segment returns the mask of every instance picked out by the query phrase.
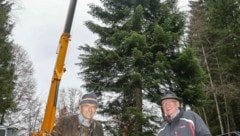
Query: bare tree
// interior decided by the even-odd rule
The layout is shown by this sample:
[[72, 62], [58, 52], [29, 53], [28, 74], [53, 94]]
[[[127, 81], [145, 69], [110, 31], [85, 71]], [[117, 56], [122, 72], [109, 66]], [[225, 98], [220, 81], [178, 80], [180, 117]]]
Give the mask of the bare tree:
[[18, 45], [14, 45], [13, 48], [14, 62], [13, 62], [15, 66], [15, 74], [17, 78], [14, 80], [15, 86], [13, 93], [14, 93], [14, 99], [17, 108], [13, 110], [9, 110], [6, 116], [6, 123], [10, 125], [12, 125], [18, 128], [20, 133], [20, 135], [25, 135], [31, 131], [34, 127], [34, 124], [36, 124], [36, 119], [39, 113], [40, 107], [40, 103], [35, 97], [34, 99], [35, 89], [36, 84], [33, 76], [33, 72], [34, 72], [32, 63], [29, 59], [27, 52], [20, 46]]
[[[57, 103], [58, 107], [57, 105], [59, 113], [59, 114], [63, 112], [63, 111], [67, 111], [68, 112], [67, 115], [70, 114], [76, 114], [78, 111], [78, 104], [80, 97], [81, 99], [82, 93], [79, 89], [73, 88], [68, 88], [70, 89], [65, 90], [67, 89], [61, 89], [59, 93], [58, 104]], [[65, 112], [64, 114], [66, 114]]]

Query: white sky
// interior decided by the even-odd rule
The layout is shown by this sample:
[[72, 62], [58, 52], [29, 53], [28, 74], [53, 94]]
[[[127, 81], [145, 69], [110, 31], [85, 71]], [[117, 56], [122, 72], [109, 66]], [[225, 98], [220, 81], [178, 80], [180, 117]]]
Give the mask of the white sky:
[[[13, 11], [15, 22], [15, 27], [13, 31], [13, 38], [15, 43], [23, 47], [28, 53], [30, 60], [33, 64], [35, 72], [34, 73], [34, 77], [37, 83], [37, 94], [40, 100], [46, 101], [49, 92], [50, 84], [57, 56], [56, 52], [58, 45], [59, 40], [64, 28], [66, 18], [69, 4], [70, 0], [13, 0], [22, 8], [18, 8]], [[77, 58], [79, 54], [79, 50], [77, 48], [81, 45], [88, 44], [92, 45], [97, 37], [84, 26], [84, 22], [88, 20], [94, 20], [87, 12], [89, 9], [86, 3], [94, 3], [99, 4], [99, 0], [78, 0], [74, 18], [71, 31], [71, 42], [70, 40], [65, 62], [65, 66], [67, 70], [63, 75], [61, 81], [60, 88], [80, 88], [82, 82], [77, 75], [79, 67], [74, 64], [80, 62]], [[179, 0], [180, 6], [181, 8], [185, 8], [189, 0]]]
[[[14, 17], [16, 20], [16, 25], [13, 31], [13, 38], [15, 43], [20, 45], [27, 51], [30, 58], [34, 66], [35, 74], [34, 72], [34, 77], [37, 83], [37, 94], [40, 100], [46, 101], [49, 92], [51, 79], [57, 56], [56, 52], [58, 47], [59, 40], [64, 28], [69, 4], [71, 0], [18, 0], [18, 3], [21, 8], [14, 11]], [[85, 20], [90, 20], [94, 19], [86, 12], [89, 10], [87, 3], [99, 3], [98, 0], [78, 0], [73, 21], [71, 32], [71, 42], [70, 40], [65, 62], [65, 66], [67, 71], [63, 74], [62, 79], [60, 84], [60, 88], [80, 88], [82, 81], [78, 77], [79, 67], [74, 64], [79, 62], [78, 57], [79, 53], [78, 49], [79, 45], [88, 44], [93, 44], [97, 37], [92, 33], [84, 25]]]

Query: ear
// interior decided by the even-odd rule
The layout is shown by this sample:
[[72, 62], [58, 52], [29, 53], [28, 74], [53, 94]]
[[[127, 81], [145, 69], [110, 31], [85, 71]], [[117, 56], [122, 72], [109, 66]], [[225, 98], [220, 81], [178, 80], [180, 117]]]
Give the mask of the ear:
[[79, 105], [79, 110], [81, 110], [81, 105]]
[[178, 107], [180, 107], [180, 102], [178, 101], [176, 102]]

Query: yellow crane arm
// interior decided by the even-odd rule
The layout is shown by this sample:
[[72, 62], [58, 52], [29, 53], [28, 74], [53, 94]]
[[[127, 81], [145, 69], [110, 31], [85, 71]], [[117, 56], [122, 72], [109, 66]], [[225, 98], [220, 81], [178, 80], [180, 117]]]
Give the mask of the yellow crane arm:
[[34, 132], [33, 131], [32, 136], [46, 136], [50, 134], [54, 125], [55, 119], [56, 110], [57, 100], [60, 82], [63, 74], [65, 70], [64, 65], [65, 59], [67, 52], [68, 45], [70, 38], [70, 34], [73, 18], [77, 1], [78, 0], [71, 0], [68, 11], [68, 13], [65, 25], [64, 31], [60, 38], [57, 58], [53, 74], [51, 84], [48, 98], [46, 106], [44, 118], [40, 129], [39, 132]]

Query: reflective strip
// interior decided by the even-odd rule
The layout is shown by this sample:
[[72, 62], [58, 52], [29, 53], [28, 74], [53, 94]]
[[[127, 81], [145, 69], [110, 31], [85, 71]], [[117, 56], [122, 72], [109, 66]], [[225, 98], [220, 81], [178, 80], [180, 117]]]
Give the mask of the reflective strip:
[[195, 126], [193, 121], [189, 119], [184, 118], [180, 118], [180, 120], [184, 120], [192, 124], [192, 125], [195, 130]]
[[184, 118], [180, 118], [180, 120], [183, 120], [189, 123], [189, 128], [192, 134], [192, 136], [195, 136], [195, 125], [193, 121], [189, 119]]
[[164, 127], [158, 131], [158, 134], [165, 129], [165, 128], [168, 124], [167, 122]]

